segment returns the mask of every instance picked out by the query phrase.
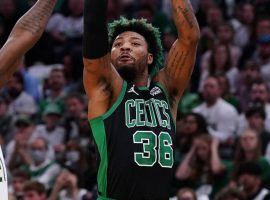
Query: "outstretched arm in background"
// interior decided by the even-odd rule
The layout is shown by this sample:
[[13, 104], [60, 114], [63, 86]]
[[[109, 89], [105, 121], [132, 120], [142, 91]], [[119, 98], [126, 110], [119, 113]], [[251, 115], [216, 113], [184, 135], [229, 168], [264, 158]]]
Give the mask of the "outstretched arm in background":
[[169, 95], [171, 105], [174, 119], [176, 119], [177, 106], [181, 96], [187, 85], [193, 70], [196, 54], [197, 49], [197, 45], [199, 41], [200, 34], [199, 27], [189, 0], [171, 0], [172, 4], [173, 12], [173, 17], [178, 33], [178, 38], [173, 45], [168, 55], [168, 58], [164, 69], [158, 75], [158, 79], [165, 87]]
[[99, 116], [105, 113], [110, 106], [112, 102], [114, 102], [120, 92], [123, 81], [122, 80], [114, 68], [111, 63], [109, 43], [108, 41], [107, 22], [106, 24], [107, 18], [106, 12], [107, 10], [107, 0], [84, 0], [84, 21], [83, 50], [84, 72], [84, 84], [85, 90], [90, 100], [88, 105], [89, 109], [88, 118], [91, 119], [95, 117]]
[[38, 0], [36, 4], [25, 14], [20, 18], [12, 30], [10, 35], [6, 42], [0, 51], [0, 87], [4, 85], [5, 83], [12, 75], [16, 70], [22, 59], [24, 54], [38, 41], [42, 34], [44, 30], [48, 20], [51, 14], [57, 0]]

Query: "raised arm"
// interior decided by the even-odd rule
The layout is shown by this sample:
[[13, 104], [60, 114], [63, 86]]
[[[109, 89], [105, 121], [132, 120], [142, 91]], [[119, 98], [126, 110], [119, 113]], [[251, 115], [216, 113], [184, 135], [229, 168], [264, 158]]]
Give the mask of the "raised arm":
[[108, 35], [106, 19], [107, 5], [107, 0], [84, 0], [84, 24], [83, 47], [84, 75], [83, 74], [84, 84], [85, 90], [90, 100], [88, 104], [90, 112], [87, 117], [92, 118], [104, 114], [110, 106], [110, 103], [113, 102], [120, 92], [122, 83], [122, 80], [114, 68], [111, 63], [109, 42], [108, 41]]
[[5, 83], [17, 69], [18, 66], [24, 54], [38, 41], [42, 34], [56, 2], [56, 0], [38, 0], [36, 4], [26, 13], [20, 18], [12, 30], [10, 35], [6, 42], [0, 51], [0, 86], [3, 86]]
[[192, 73], [194, 65], [196, 54], [197, 46], [199, 39], [200, 34], [199, 27], [194, 14], [189, 0], [171, 0], [172, 4], [173, 12], [173, 17], [178, 33], [178, 38], [173, 45], [169, 53], [165, 68], [158, 76], [159, 81], [163, 83], [169, 95], [170, 101], [172, 107], [173, 115], [176, 116], [176, 108], [179, 100], [183, 92], [186, 87]]

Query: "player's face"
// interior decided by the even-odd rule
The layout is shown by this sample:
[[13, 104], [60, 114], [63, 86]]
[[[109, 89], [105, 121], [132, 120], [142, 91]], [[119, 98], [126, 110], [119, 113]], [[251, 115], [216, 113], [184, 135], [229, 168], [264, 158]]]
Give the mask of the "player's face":
[[148, 52], [148, 46], [145, 38], [141, 35], [135, 32], [128, 31], [122, 33], [118, 36], [116, 38], [112, 46], [111, 53], [111, 59], [113, 64], [122, 77], [125, 79], [132, 75], [134, 77], [135, 77], [141, 74], [148, 74], [148, 65], [153, 62], [153, 55]]

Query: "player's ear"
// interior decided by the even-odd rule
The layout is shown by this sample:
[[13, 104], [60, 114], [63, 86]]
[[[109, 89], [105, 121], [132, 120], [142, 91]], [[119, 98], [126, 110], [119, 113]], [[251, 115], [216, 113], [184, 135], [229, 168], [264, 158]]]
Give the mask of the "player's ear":
[[153, 63], [153, 54], [152, 53], [148, 53], [148, 58], [147, 56], [148, 61], [147, 59], [148, 66], [149, 65]]

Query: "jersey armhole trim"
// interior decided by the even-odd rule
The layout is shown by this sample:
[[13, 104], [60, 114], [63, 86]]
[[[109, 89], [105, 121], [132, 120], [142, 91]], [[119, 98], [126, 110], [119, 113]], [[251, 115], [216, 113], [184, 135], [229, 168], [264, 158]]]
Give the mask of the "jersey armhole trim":
[[176, 122], [173, 118], [171, 112], [172, 114], [172, 110], [170, 105], [169, 96], [166, 90], [161, 83], [157, 82], [154, 82], [154, 85], [157, 85], [160, 89], [161, 87], [161, 89], [165, 95], [167, 100], [170, 112], [170, 115], [172, 120], [174, 124], [175, 129], [176, 131]]

